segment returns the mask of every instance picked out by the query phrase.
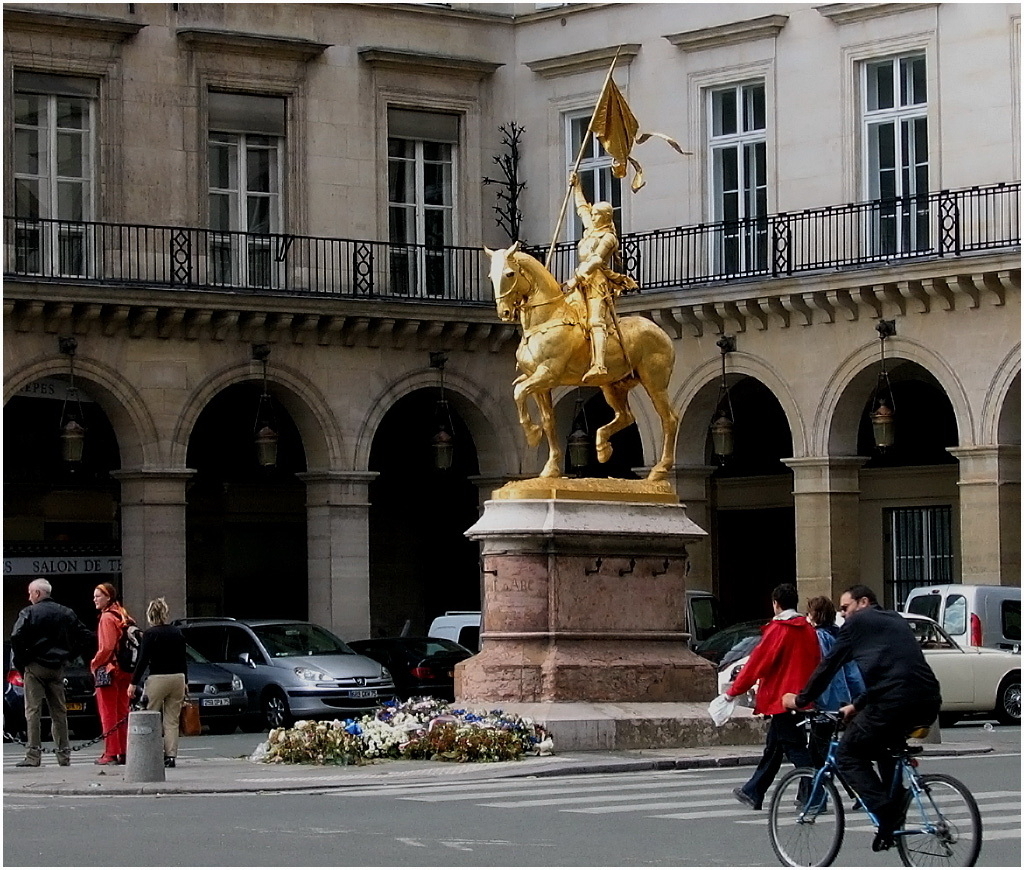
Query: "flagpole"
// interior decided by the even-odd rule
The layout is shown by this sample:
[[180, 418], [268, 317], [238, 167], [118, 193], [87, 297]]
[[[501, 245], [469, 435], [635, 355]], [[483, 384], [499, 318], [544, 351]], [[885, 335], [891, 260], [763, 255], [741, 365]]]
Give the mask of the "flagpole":
[[[616, 51], [592, 114], [586, 133], [582, 138], [581, 145], [571, 174], [577, 173], [583, 157], [598, 109], [612, 76], [622, 45], [620, 44]], [[555, 226], [553, 237], [544, 264], [545, 269], [549, 270], [550, 264], [559, 233], [564, 219], [569, 199], [572, 192], [572, 185], [570, 181]]]

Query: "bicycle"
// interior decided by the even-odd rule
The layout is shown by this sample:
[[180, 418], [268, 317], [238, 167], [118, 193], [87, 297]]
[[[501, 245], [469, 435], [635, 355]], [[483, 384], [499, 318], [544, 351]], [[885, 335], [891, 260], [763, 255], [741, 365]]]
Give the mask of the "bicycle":
[[[890, 800], [900, 787], [906, 790], [902, 827], [894, 832], [895, 844], [904, 866], [973, 866], [978, 859], [982, 837], [981, 816], [974, 797], [963, 783], [945, 774], [921, 774], [917, 771], [919, 748], [905, 745], [892, 750], [895, 768], [889, 791]], [[824, 763], [819, 769], [798, 768], [785, 775], [774, 792], [769, 809], [769, 833], [773, 849], [781, 862], [788, 866], [829, 866], [839, 853], [845, 835], [845, 810], [836, 782], [840, 784], [852, 800], [857, 796], [841, 775], [835, 759], [843, 717], [838, 713], [821, 712], [809, 715], [804, 727], [830, 723], [829, 746]], [[873, 827], [878, 827], [878, 817], [861, 804]], [[918, 729], [907, 736], [924, 737], [928, 729]]]

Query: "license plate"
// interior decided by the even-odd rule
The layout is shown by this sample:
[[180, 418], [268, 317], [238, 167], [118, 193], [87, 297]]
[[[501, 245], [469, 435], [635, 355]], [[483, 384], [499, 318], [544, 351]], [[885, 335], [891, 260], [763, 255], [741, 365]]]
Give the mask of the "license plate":
[[231, 700], [227, 698], [205, 698], [201, 700], [201, 706], [213, 707], [214, 706], [228, 706]]
[[86, 707], [85, 702], [67, 702], [66, 705], [66, 710], [69, 712], [77, 712], [84, 711]]
[[374, 698], [377, 694], [376, 690], [354, 690], [350, 692], [350, 697], [357, 698]]

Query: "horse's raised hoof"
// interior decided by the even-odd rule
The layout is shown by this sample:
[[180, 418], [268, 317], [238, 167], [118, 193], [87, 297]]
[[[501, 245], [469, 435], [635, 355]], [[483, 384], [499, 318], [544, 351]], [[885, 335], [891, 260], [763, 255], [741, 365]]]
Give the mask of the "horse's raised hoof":
[[602, 365], [594, 365], [583, 376], [582, 381], [584, 385], [590, 385], [601, 381], [607, 378], [608, 372], [606, 367]]
[[596, 446], [596, 453], [598, 462], [603, 463], [607, 462], [610, 458], [612, 454], [612, 447], [610, 443], [604, 442]]

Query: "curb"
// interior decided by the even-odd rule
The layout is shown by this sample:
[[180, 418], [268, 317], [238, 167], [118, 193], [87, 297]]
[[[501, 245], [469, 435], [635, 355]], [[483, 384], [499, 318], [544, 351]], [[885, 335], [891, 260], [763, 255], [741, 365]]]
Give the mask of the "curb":
[[[319, 782], [312, 781], [316, 777], [302, 777], [302, 783], [282, 779], [281, 783], [263, 782], [258, 785], [223, 780], [216, 784], [157, 782], [152, 783], [92, 782], [88, 785], [33, 783], [12, 786], [12, 777], [4, 776], [4, 794], [59, 795], [73, 796], [100, 795], [115, 796], [213, 794], [257, 794], [304, 791], [333, 791], [351, 788], [364, 788], [395, 783], [383, 772], [362, 774], [352, 773], [329, 779]], [[728, 755], [681, 758], [661, 757], [627, 759], [566, 759], [565, 763], [546, 768], [510, 769], [487, 768], [488, 778], [542, 778], [641, 771], [690, 770], [739, 767], [757, 764], [762, 754], [758, 751]], [[926, 745], [920, 757], [938, 758], [983, 755], [994, 751], [991, 745], [942, 745]], [[457, 768], [421, 768], [425, 775], [444, 773], [436, 781], [451, 781], [460, 775], [480, 772], [480, 767], [461, 767]], [[408, 770], [406, 774], [416, 774], [418, 770]]]

